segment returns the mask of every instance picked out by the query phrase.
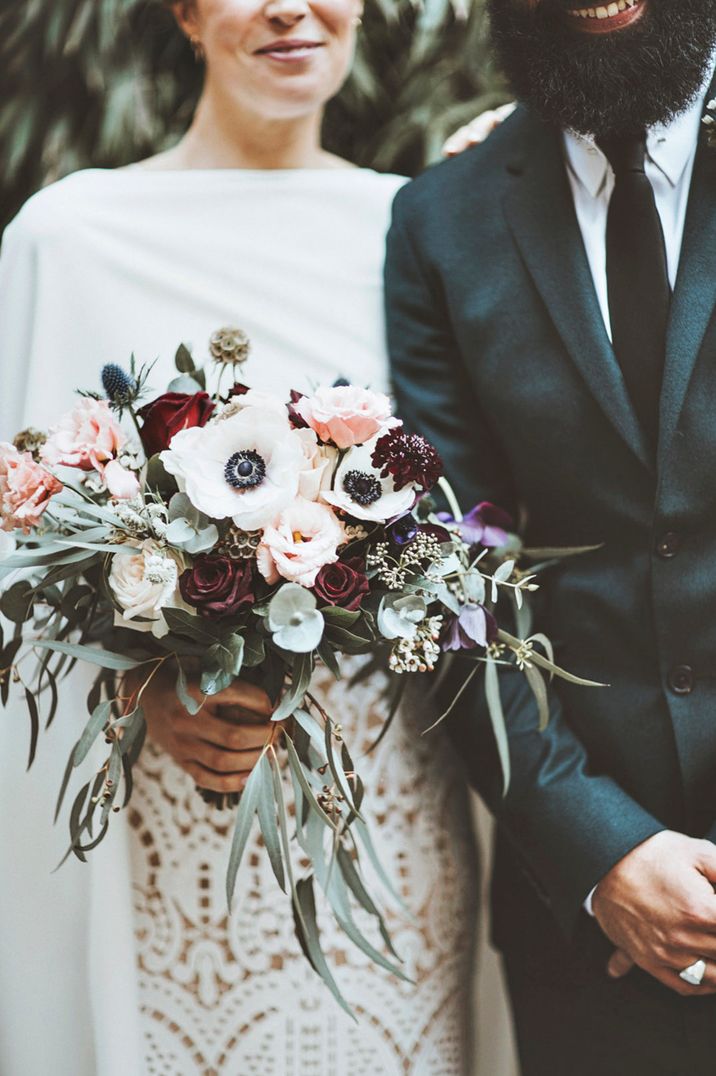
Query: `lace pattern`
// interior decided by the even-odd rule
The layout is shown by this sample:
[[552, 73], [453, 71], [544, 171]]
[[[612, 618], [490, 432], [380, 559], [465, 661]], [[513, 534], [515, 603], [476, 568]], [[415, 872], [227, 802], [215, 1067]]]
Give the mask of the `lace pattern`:
[[372, 676], [351, 687], [319, 672], [312, 687], [330, 713], [340, 717], [367, 788], [366, 807], [377, 850], [405, 902], [387, 909], [388, 927], [412, 984], [404, 983], [374, 965], [337, 930], [328, 914], [318, 916], [323, 944], [339, 985], [359, 1018], [357, 1025], [345, 1015], [307, 964], [294, 937], [289, 900], [278, 889], [256, 827], [241, 865], [233, 914], [227, 915], [224, 881], [233, 813], [208, 808], [195, 792], [192, 780], [166, 755], [148, 743], [137, 771], [130, 816], [137, 963], [148, 1076], [439, 1076], [465, 1076], [469, 1072], [470, 980], [477, 915], [477, 869], [463, 777], [439, 730], [422, 738], [418, 731], [428, 723], [413, 699], [404, 706], [377, 752], [357, 760], [373, 740], [385, 709], [381, 676]]

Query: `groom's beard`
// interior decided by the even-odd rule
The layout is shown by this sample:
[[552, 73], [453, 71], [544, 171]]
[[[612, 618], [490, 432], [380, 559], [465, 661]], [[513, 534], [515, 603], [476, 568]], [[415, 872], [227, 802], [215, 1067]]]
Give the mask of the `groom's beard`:
[[566, 7], [579, 6], [574, 0], [539, 0], [533, 8], [524, 0], [488, 0], [493, 39], [500, 61], [516, 95], [550, 123], [596, 137], [633, 133], [659, 123], [667, 123], [694, 102], [709, 72], [716, 38], [716, 0], [648, 0], [642, 17], [630, 27], [603, 34], [592, 34], [573, 29], [564, 13]]

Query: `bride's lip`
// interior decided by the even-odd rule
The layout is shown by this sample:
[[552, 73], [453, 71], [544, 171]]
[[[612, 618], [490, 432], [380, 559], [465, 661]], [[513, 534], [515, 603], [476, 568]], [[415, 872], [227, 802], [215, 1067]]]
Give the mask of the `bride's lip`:
[[314, 55], [316, 51], [324, 46], [324, 42], [304, 39], [278, 39], [256, 50], [254, 55], [266, 56], [274, 60], [286, 63], [302, 61]]
[[573, 28], [580, 32], [599, 34], [605, 34], [623, 29], [633, 24], [641, 18], [650, 0], [611, 0], [607, 4], [584, 5], [576, 6], [567, 10], [566, 15]]

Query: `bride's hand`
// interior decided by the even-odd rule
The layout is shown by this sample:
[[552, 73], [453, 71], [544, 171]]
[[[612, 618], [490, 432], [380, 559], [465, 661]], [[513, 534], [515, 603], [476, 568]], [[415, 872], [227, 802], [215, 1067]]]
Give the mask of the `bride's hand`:
[[[161, 669], [153, 678], [143, 693], [141, 701], [151, 739], [160, 746], [203, 788], [218, 792], [236, 792], [242, 790], [271, 733], [270, 717], [273, 709], [270, 699], [261, 688], [240, 680], [224, 691], [208, 698], [195, 716], [190, 715], [177, 698], [172, 674]], [[202, 697], [198, 685], [198, 679], [188, 678], [188, 692], [200, 702]], [[241, 723], [229, 724], [228, 718]]]
[[442, 154], [446, 157], [456, 156], [472, 146], [481, 143], [512, 114], [516, 107], [516, 102], [511, 102], [492, 110], [485, 111], [451, 135], [444, 144], [442, 148]]

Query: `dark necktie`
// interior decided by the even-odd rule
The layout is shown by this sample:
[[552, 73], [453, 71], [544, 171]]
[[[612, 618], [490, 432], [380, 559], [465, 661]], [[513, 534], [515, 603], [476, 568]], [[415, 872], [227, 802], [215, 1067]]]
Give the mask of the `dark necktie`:
[[657, 443], [659, 410], [671, 292], [668, 276], [664, 237], [652, 186], [645, 172], [646, 136], [642, 133], [631, 137], [601, 140], [598, 144], [608, 159], [615, 174], [615, 186], [609, 205], [606, 241], [608, 294], [613, 346], [636, 412], [653, 448]]

